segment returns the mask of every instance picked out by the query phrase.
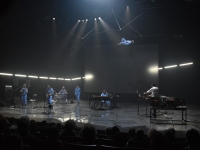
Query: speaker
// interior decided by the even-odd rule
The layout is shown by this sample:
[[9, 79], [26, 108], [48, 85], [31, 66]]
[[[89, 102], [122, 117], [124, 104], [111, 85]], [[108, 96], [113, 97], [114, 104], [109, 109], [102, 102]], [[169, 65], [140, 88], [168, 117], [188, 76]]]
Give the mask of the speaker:
[[7, 105], [4, 101], [0, 101], [0, 107], [6, 107]]

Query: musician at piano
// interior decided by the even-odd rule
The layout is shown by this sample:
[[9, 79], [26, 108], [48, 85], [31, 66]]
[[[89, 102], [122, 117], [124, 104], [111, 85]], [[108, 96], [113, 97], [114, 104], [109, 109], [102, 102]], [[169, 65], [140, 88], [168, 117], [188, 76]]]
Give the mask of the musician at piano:
[[51, 112], [53, 107], [52, 103], [52, 99], [54, 92], [53, 88], [50, 87], [50, 85], [47, 85], [46, 94], [46, 98], [48, 102], [49, 106], [49, 114]]
[[65, 90], [65, 86], [62, 86], [61, 90], [60, 90], [59, 94], [61, 94], [61, 99], [66, 99], [67, 102], [67, 95], [68, 93], [66, 89]]
[[[107, 92], [106, 93], [106, 89], [103, 89], [103, 93], [102, 91], [101, 96], [106, 97], [108, 97], [109, 96]], [[110, 106], [111, 104], [109, 100], [103, 100], [100, 102], [106, 102], [107, 106]]]
[[20, 91], [21, 95], [21, 99], [22, 107], [27, 105], [27, 98], [28, 88], [27, 88], [25, 83], [24, 83]]
[[147, 99], [153, 97], [158, 97], [159, 95], [159, 90], [155, 83], [153, 83], [152, 82], [151, 87], [147, 92], [144, 92], [144, 96], [145, 94]]

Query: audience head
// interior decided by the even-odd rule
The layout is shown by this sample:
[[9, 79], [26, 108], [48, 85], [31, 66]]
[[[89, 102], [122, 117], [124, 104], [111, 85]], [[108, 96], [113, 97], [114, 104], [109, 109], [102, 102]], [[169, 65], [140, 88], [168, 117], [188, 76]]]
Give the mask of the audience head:
[[48, 131], [48, 136], [50, 140], [57, 140], [58, 139], [59, 131], [58, 127], [56, 126], [51, 126]]
[[4, 137], [1, 142], [2, 144], [0, 145], [4, 148], [2, 149], [19, 149], [19, 150], [23, 148], [23, 145], [22, 140], [20, 136], [16, 134], [11, 134], [9, 135]]
[[114, 146], [117, 147], [126, 147], [127, 139], [127, 138], [126, 134], [119, 132], [115, 134], [113, 139], [114, 143]]
[[45, 120], [44, 119], [41, 123], [42, 126], [48, 125], [47, 121]]
[[64, 125], [65, 132], [66, 131], [72, 131], [76, 128], [76, 124], [75, 121], [70, 119], [71, 120], [67, 120]]
[[134, 127], [130, 127], [132, 128], [129, 128], [128, 135], [129, 133], [129, 137], [133, 138], [134, 136], [135, 138], [136, 130]]
[[174, 128], [170, 128], [164, 131], [166, 132], [164, 134], [167, 140], [171, 142], [173, 142], [175, 139], [175, 129]]
[[152, 139], [154, 135], [158, 132], [156, 129], [152, 128], [153, 129], [149, 129], [148, 134], [149, 135], [147, 135], [149, 139]]
[[186, 134], [186, 138], [190, 148], [199, 147], [200, 145], [200, 137], [199, 132], [195, 129], [191, 129], [187, 131]]
[[96, 137], [96, 131], [95, 127], [90, 124], [91, 123], [86, 123], [83, 127], [81, 131], [81, 135], [83, 139], [83, 142], [90, 143], [92, 144], [92, 142], [93, 144]]
[[2, 115], [0, 115], [0, 133], [3, 133], [9, 123], [7, 119]]
[[117, 126], [113, 126], [112, 129], [112, 136], [114, 137], [115, 134], [119, 132], [120, 132], [120, 130]]
[[30, 131], [35, 132], [37, 132], [37, 124], [35, 120], [31, 120], [30, 123]]
[[162, 150], [160, 149], [164, 150], [168, 149], [166, 141], [164, 135], [159, 132], [155, 132], [157, 133], [154, 133], [154, 135], [150, 141], [150, 148], [153, 149], [158, 150]]
[[21, 137], [22, 136], [26, 136], [28, 134], [29, 130], [30, 123], [29, 120], [28, 116], [23, 116], [19, 119], [18, 124], [18, 131]]
[[106, 127], [105, 132], [106, 135], [112, 135], [112, 127]]
[[136, 138], [143, 138], [144, 136], [144, 131], [141, 129], [137, 129], [136, 134]]

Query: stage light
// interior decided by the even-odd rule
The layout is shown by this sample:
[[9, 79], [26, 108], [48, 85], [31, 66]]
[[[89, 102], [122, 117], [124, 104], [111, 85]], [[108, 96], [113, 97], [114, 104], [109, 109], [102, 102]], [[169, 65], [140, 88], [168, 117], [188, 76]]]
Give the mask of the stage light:
[[38, 78], [38, 76], [34, 76], [30, 75], [27, 77], [32, 78]]
[[48, 77], [41, 77], [43, 76], [39, 77], [41, 79], [48, 79]]
[[85, 79], [85, 77], [81, 77], [84, 79]]
[[12, 85], [5, 85], [6, 88], [12, 88]]
[[19, 74], [15, 74], [15, 76], [22, 77], [28, 77], [25, 75]]
[[70, 80], [72, 79], [67, 79], [67, 78], [64, 80]]
[[161, 67], [157, 69], [161, 70], [164, 68]]
[[98, 18], [101, 19], [101, 17]]
[[93, 19], [96, 20], [96, 19], [97, 18]]
[[77, 21], [80, 22], [80, 20]]
[[64, 80], [64, 78], [58, 78], [58, 80]]
[[52, 19], [55, 20], [55, 18]]
[[93, 77], [93, 75], [89, 74], [85, 76], [85, 78], [86, 80], [94, 78]]
[[85, 20], [88, 21], [88, 19]]
[[82, 78], [80, 77], [76, 78], [72, 78], [72, 80], [78, 80]]
[[179, 66], [193, 65], [192, 64], [194, 63], [192, 62], [188, 63], [180, 64]]
[[149, 72], [152, 73], [157, 73], [158, 71], [158, 66], [152, 66], [150, 67], [149, 68]]
[[49, 79], [54, 80], [58, 79], [54, 77], [49, 77]]
[[81, 21], [84, 22], [84, 20]]
[[13, 74], [7, 73], [0, 73], [0, 75], [11, 76], [13, 76]]
[[176, 66], [178, 65], [173, 65], [169, 66], [163, 67], [167, 69], [168, 68], [178, 67]]

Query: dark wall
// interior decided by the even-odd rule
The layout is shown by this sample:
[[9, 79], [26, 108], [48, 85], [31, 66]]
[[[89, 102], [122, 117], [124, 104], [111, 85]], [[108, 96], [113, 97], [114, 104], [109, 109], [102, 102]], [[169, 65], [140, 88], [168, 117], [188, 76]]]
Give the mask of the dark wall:
[[199, 50], [200, 46], [199, 44], [198, 37], [192, 36], [185, 36], [181, 39], [175, 39], [165, 40], [161, 42], [160, 47], [160, 58], [159, 63], [161, 67], [162, 67], [170, 65], [179, 64], [188, 62], [192, 62], [195, 64], [188, 66], [180, 67], [160, 70], [159, 79], [160, 87], [160, 91], [162, 95], [179, 97], [180, 98], [185, 98], [187, 103], [200, 103], [199, 98], [199, 91], [200, 87], [199, 80], [200, 71], [199, 70], [200, 66], [199, 59]]

